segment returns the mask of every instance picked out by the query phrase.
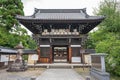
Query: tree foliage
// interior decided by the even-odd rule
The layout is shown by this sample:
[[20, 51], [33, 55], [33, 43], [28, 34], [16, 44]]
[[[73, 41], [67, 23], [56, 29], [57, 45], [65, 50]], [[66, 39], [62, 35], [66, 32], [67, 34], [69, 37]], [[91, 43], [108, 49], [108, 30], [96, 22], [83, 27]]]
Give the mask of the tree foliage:
[[105, 15], [106, 17], [106, 19], [102, 22], [98, 28], [98, 30], [94, 32], [89, 34], [90, 38], [90, 42], [91, 41], [93, 42], [87, 45], [91, 46], [92, 43], [93, 48], [95, 48], [98, 53], [104, 53], [108, 54], [106, 58], [106, 67], [107, 71], [108, 71], [113, 74], [116, 75], [120, 76], [120, 11], [118, 9], [117, 5], [120, 5], [120, 4], [117, 3], [116, 0], [104, 0], [104, 2], [101, 2], [99, 9], [97, 14], [100, 15]]
[[29, 35], [27, 35], [27, 31], [23, 28], [22, 28], [18, 22], [15, 17], [17, 15], [24, 15], [23, 8], [23, 2], [22, 4], [21, 0], [0, 0], [0, 46], [2, 46], [14, 48], [14, 46], [16, 46], [21, 40], [22, 42], [25, 47], [25, 48], [29, 48], [33, 49], [37, 46], [36, 45], [35, 43]]
[[27, 31], [23, 28], [20, 27], [20, 29], [15, 31], [14, 33], [13, 31], [9, 33], [5, 31], [7, 31], [7, 30], [3, 28], [0, 27], [0, 45], [3, 46], [14, 48], [17, 44], [21, 41], [25, 47], [26, 48], [35, 49], [36, 48], [36, 44], [34, 40], [28, 35], [27, 36]]
[[101, 53], [105, 53], [109, 55], [107, 57], [106, 60], [106, 65], [107, 71], [108, 71], [113, 74], [120, 75], [120, 66], [119, 68], [120, 64], [120, 42], [119, 38], [118, 40], [116, 36], [115, 38], [114, 34], [111, 35], [111, 33], [106, 34], [109, 36], [106, 36], [110, 38], [106, 39], [101, 40], [103, 41], [98, 41], [98, 44], [96, 44], [96, 51]]
[[120, 21], [119, 23], [120, 19], [120, 12], [117, 6], [118, 5], [120, 5], [120, 3], [119, 3], [115, 0], [104, 0], [104, 2], [101, 2], [98, 12], [98, 14], [103, 15], [107, 16], [106, 17], [106, 19], [105, 19], [103, 24], [102, 22], [102, 27], [101, 25], [102, 29], [105, 29], [105, 31], [117, 33], [118, 32], [119, 34], [120, 30]]
[[23, 9], [23, 5], [21, 1], [22, 0], [0, 0], [0, 9], [1, 13], [0, 11], [1, 18], [1, 22], [0, 26], [7, 28], [5, 29], [9, 31], [10, 29], [11, 31], [11, 28], [15, 25], [19, 25], [18, 22], [15, 17], [17, 15], [23, 15], [24, 14]]

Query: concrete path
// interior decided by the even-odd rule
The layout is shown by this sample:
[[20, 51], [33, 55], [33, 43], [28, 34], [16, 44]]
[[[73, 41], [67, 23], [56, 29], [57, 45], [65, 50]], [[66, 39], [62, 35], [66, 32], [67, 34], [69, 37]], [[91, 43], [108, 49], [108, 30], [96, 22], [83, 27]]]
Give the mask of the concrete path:
[[38, 77], [37, 78], [36, 80], [86, 80], [84, 78], [77, 73], [72, 69], [48, 69], [44, 72]]

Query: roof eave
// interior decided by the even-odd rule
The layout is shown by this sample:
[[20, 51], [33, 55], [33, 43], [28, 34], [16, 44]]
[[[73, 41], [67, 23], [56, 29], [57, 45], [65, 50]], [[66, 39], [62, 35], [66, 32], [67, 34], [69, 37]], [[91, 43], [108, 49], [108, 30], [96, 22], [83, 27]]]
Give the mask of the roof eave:
[[37, 21], [42, 23], [46, 23], [49, 22], [47, 23], [52, 22], [73, 22], [74, 24], [74, 22], [78, 23], [81, 22], [79, 23], [84, 22], [96, 22], [101, 21], [105, 19], [104, 17], [100, 17], [102, 18], [90, 19], [28, 19], [18, 18], [16, 19], [20, 21], [21, 22], [25, 22], [23, 21], [28, 22], [32, 22], [30, 21], [35, 22]]
[[[92, 16], [92, 17], [96, 17], [96, 18], [89, 18], [89, 17], [88, 18], [84, 18], [85, 19], [81, 18], [81, 19], [39, 19], [39, 18], [35, 18], [31, 16], [21, 16], [21, 15], [18, 15], [16, 17], [16, 19], [20, 21], [20, 20], [24, 20], [24, 21], [33, 21], [33, 20], [38, 20], [38, 21], [49, 21], [50, 20], [50, 21], [91, 21], [91, 20], [104, 20], [105, 19], [105, 16]], [[91, 17], [91, 16], [90, 17]]]

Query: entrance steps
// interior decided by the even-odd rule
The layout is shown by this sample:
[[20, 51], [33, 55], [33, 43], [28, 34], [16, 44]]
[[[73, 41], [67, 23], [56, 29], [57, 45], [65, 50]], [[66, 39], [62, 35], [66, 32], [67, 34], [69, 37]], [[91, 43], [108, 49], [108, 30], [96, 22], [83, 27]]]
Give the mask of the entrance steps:
[[70, 63], [72, 64], [68, 63], [50, 63], [52, 64], [48, 63], [50, 64], [38, 64], [34, 65], [32, 64], [28, 64], [28, 68], [29, 67], [33, 68], [31, 67], [35, 68], [33, 67], [38, 68], [52, 68], [50, 69], [58, 68], [56, 69], [63, 68], [68, 69], [72, 68], [85, 67], [91, 67], [91, 65], [89, 64], [74, 64]]
[[57, 69], [62, 68], [66, 68], [69, 69], [74, 67], [71, 65], [69, 65], [65, 63], [54, 63], [54, 65], [49, 65], [49, 68], [59, 68]]

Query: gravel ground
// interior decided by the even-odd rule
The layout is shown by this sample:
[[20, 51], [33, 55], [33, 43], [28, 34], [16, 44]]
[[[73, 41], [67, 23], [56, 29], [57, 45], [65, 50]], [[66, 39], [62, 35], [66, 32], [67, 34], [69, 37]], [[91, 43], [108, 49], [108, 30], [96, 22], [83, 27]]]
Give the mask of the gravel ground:
[[21, 72], [7, 72], [6, 69], [4, 69], [0, 70], [0, 80], [30, 80], [31, 77], [37, 77], [41, 75], [41, 73], [42, 73], [46, 70], [42, 68], [37, 68], [34, 70], [33, 68], [29, 68], [27, 71]]
[[[29, 68], [27, 71], [23, 72], [7, 72], [6, 69], [0, 69], [0, 80], [30, 80], [31, 77], [40, 77], [41, 74], [45, 71], [47, 71], [43, 68], [35, 68], [35, 71], [34, 68]], [[86, 78], [86, 76], [90, 76], [89, 73], [89, 68], [85, 68], [84, 70], [81, 68], [75, 68], [74, 70], [80, 74], [78, 75], [80, 75], [84, 78]], [[63, 71], [61, 72], [65, 72], [65, 70]], [[69, 71], [66, 71], [66, 73], [67, 72]], [[90, 79], [93, 80], [95, 79]], [[59, 72], [60, 72], [60, 71], [59, 70]], [[63, 73], [63, 74], [64, 74], [65, 73]]]
[[85, 80], [87, 76], [88, 78], [89, 76], [90, 80], [96, 80], [91, 76], [90, 75], [90, 71], [89, 73], [90, 68], [83, 68], [85, 69], [81, 68], [75, 68], [74, 70], [78, 73], [79, 73]]

